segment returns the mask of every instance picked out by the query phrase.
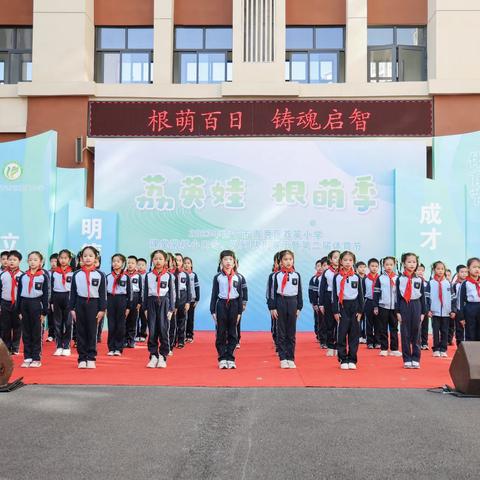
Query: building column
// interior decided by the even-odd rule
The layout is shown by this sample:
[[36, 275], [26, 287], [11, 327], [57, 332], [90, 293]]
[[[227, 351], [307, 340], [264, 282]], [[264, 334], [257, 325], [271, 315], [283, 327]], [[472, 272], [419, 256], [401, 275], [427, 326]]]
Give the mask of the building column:
[[172, 84], [173, 80], [173, 63], [174, 9], [174, 0], [154, 0], [154, 49], [153, 84]]
[[368, 60], [367, 49], [368, 45], [367, 40], [368, 31], [367, 0], [346, 0], [346, 77], [345, 81], [348, 83], [367, 83], [368, 79], [367, 74], [367, 64]]

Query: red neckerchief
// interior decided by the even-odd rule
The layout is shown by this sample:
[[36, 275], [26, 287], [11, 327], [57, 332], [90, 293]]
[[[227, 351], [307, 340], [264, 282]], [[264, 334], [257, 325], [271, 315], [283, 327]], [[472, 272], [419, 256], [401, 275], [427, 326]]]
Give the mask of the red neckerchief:
[[294, 272], [294, 267], [287, 268], [283, 267], [281, 269], [282, 274], [283, 272], [284, 274], [281, 286], [281, 293], [283, 297], [283, 292], [285, 287], [287, 283], [289, 278], [289, 274]]
[[446, 278], [444, 276], [440, 277], [438, 275], [434, 275], [434, 280], [438, 282], [438, 293], [441, 306], [443, 306], [443, 294], [441, 282]]
[[161, 283], [160, 280], [162, 276], [166, 273], [167, 273], [167, 269], [166, 268], [162, 269], [159, 273], [155, 267], [152, 271], [156, 277], [157, 281], [157, 297], [161, 296], [160, 295], [160, 287]]
[[56, 267], [58, 268], [54, 269], [54, 272], [58, 273], [62, 275], [62, 283], [65, 288], [66, 283], [67, 273], [71, 272], [72, 270], [70, 266], [66, 266], [68, 267], [65, 267], [65, 270], [60, 267]]
[[112, 288], [112, 295], [115, 295], [116, 293], [116, 289], [118, 285], [118, 283], [121, 279], [124, 274], [123, 270], [122, 272], [121, 270], [119, 274], [116, 274], [113, 270], [112, 272], [112, 276], [114, 280]]
[[315, 277], [318, 278], [322, 275], [322, 272], [320, 272], [316, 271], [315, 273]]
[[26, 274], [29, 278], [28, 292], [30, 293], [33, 287], [34, 278], [38, 276], [42, 276], [44, 272], [43, 271], [42, 269], [37, 270], [37, 272], [33, 273], [32, 273], [30, 269], [26, 272]]
[[177, 270], [178, 273], [179, 271], [179, 273], [184, 271], [184, 268], [183, 267], [179, 267], [175, 270]]
[[379, 275], [377, 274], [375, 274], [375, 275], [369, 272], [366, 277], [372, 281], [372, 298], [374, 294], [374, 292], [375, 284], [377, 279]]
[[86, 278], [87, 288], [87, 302], [89, 301], [90, 297], [90, 273], [95, 271], [96, 270], [95, 266], [89, 268], [85, 266], [84, 265], [81, 269], [85, 274]]
[[355, 275], [354, 269], [350, 268], [350, 270], [346, 271], [343, 268], [339, 270], [339, 274], [343, 277], [342, 278], [340, 285], [339, 299], [339, 303], [343, 305], [344, 291], [346, 280], [351, 276]]
[[225, 270], [222, 270], [223, 273], [226, 277], [227, 275], [228, 285], [227, 297], [227, 301], [226, 303], [228, 304], [230, 300], [230, 294], [232, 285], [233, 277], [233, 276], [235, 273], [234, 269], [232, 269], [229, 275]]
[[388, 277], [390, 279], [390, 283], [391, 287], [394, 287], [395, 285], [394, 279], [395, 275], [396, 275], [394, 271], [390, 272], [392, 273], [385, 272], [385, 273]]
[[17, 280], [16, 275], [19, 271], [19, 269], [13, 270], [9, 269], [7, 270], [10, 274], [11, 278], [11, 304], [14, 305], [15, 303], [15, 290], [18, 284]]
[[331, 272], [335, 274], [337, 273], [337, 269], [336, 269], [331, 266], [328, 267], [328, 268]]
[[141, 276], [142, 275], [146, 273], [146, 270], [138, 270], [138, 272]]
[[405, 289], [404, 298], [405, 299], [407, 303], [409, 303], [411, 299], [412, 289], [412, 278], [415, 273], [413, 271], [410, 275], [406, 270], [402, 273], [408, 278], [407, 284]]
[[475, 280], [473, 277], [469, 276], [466, 278], [466, 282], [467, 281], [474, 284], [476, 287], [478, 296], [480, 296], [480, 278], [479, 280]]
[[278, 267], [274, 267], [273, 272], [273, 273], [277, 273], [279, 270], [279, 268]]
[[127, 269], [126, 271], [125, 269], [124, 274], [130, 277], [131, 278], [138, 273], [140, 273], [136, 271], [138, 270], [135, 270], [131, 273], [130, 274]]
[[175, 268], [171, 268], [167, 271], [169, 271], [169, 273], [175, 273], [176, 269]]

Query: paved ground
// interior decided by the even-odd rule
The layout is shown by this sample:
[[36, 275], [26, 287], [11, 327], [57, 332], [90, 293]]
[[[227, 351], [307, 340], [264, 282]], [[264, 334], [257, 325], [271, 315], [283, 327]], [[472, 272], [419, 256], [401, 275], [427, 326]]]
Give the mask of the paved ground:
[[480, 471], [480, 399], [462, 399], [415, 390], [309, 389], [228, 389], [141, 387], [75, 387], [29, 386], [9, 394], [0, 394], [0, 479], [90, 479], [94, 480], [149, 479], [216, 479], [352, 479], [477, 479]]

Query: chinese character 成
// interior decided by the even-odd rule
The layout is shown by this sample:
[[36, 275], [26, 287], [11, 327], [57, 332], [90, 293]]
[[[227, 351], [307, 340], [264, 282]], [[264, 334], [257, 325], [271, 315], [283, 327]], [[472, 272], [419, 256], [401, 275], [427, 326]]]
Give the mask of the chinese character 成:
[[420, 224], [441, 224], [442, 222], [440, 216], [441, 206], [437, 203], [432, 202], [428, 205], [422, 206], [421, 209], [421, 215]]

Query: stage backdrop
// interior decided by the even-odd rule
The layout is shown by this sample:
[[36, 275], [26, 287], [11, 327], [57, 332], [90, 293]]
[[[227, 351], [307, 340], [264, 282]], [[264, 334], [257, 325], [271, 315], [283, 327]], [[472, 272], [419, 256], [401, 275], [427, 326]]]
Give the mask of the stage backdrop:
[[371, 256], [381, 257], [394, 252], [394, 168], [400, 168], [414, 176], [425, 177], [425, 143], [421, 140], [396, 141], [368, 140], [335, 141], [301, 140], [107, 140], [97, 139], [96, 144], [95, 188], [95, 208], [118, 213], [118, 249], [126, 255], [146, 256], [156, 248], [191, 256], [200, 279], [202, 300], [197, 314], [197, 329], [214, 328], [208, 310], [212, 278], [217, 270], [219, 252], [224, 248], [234, 249], [240, 260], [240, 270], [247, 278], [249, 289], [249, 305], [242, 321], [244, 330], [266, 330], [271, 327], [265, 304], [265, 288], [274, 252], [286, 248], [294, 249], [296, 257], [296, 268], [302, 275], [305, 307], [298, 325], [299, 330], [312, 330], [312, 316], [307, 294], [308, 281], [313, 272], [315, 261], [332, 249], [350, 249], [361, 259], [367, 260]]
[[[56, 132], [51, 131], [22, 140], [0, 143], [0, 246], [1, 250], [17, 249], [25, 255], [32, 250], [38, 250], [45, 254], [51, 251], [53, 237], [55, 205], [56, 175], [56, 156], [57, 136]], [[26, 267], [26, 260], [21, 265]]]

